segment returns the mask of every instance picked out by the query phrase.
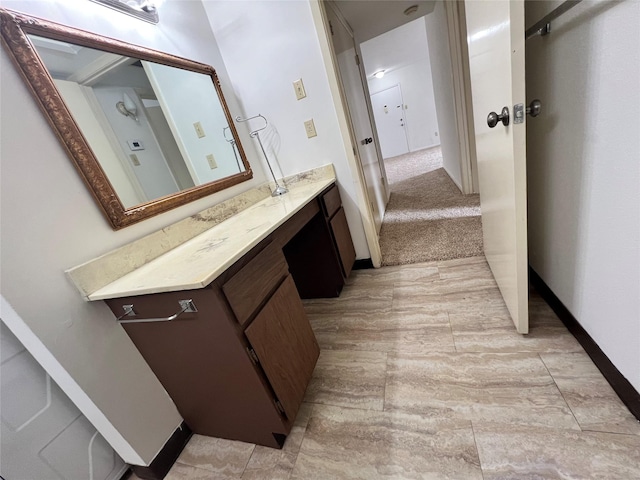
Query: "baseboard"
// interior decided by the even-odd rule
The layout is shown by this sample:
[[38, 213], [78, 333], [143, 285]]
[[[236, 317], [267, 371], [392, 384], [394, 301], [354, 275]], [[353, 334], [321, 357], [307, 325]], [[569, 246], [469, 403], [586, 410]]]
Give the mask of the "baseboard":
[[374, 268], [371, 258], [366, 258], [368, 259], [362, 259], [356, 260], [352, 268], [352, 270], [370, 269]]
[[615, 366], [571, 313], [535, 271], [529, 266], [529, 277], [531, 283], [581, 345], [616, 393], [634, 416], [640, 420], [640, 394]]
[[132, 465], [131, 468], [137, 477], [144, 480], [162, 480], [167, 474], [192, 436], [192, 430], [183, 421], [182, 424], [177, 428], [161, 450], [156, 456], [150, 465], [146, 467]]

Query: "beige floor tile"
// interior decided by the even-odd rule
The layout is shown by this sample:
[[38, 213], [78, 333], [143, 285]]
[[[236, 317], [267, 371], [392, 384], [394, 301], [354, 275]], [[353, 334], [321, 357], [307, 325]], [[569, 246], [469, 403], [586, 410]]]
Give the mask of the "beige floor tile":
[[541, 354], [542, 359], [575, 416], [580, 426], [584, 430], [640, 435], [640, 423], [629, 411], [616, 394], [586, 353], [567, 353]]
[[485, 480], [530, 479], [584, 479], [627, 480], [640, 478], [640, 436], [628, 435], [533, 428], [522, 426], [513, 426], [482, 424], [473, 422], [475, 437]]
[[366, 269], [353, 271], [349, 283], [354, 286], [381, 285], [390, 285], [401, 282], [430, 282], [440, 278], [438, 267], [436, 262], [431, 262], [407, 265], [382, 267], [378, 269]]
[[305, 396], [306, 402], [376, 410], [382, 410], [384, 399], [385, 375], [387, 354], [380, 352], [367, 352], [327, 350], [321, 352]]
[[577, 341], [556, 317], [553, 321], [540, 322], [533, 317], [530, 321], [530, 333], [524, 336], [516, 331], [511, 317], [503, 315], [461, 314], [451, 313], [449, 317], [454, 338], [456, 350], [460, 352], [579, 352], [583, 350]]
[[474, 256], [472, 257], [468, 257], [437, 262], [439, 273], [441, 278], [451, 278], [474, 276], [493, 277], [485, 257], [483, 256]]
[[319, 346], [321, 350], [332, 349], [335, 342], [340, 319], [343, 314], [341, 313], [306, 313]]
[[470, 422], [464, 421], [430, 420], [420, 416], [394, 412], [377, 412], [317, 405], [314, 410], [291, 477], [298, 480], [359, 479], [373, 480], [378, 479], [481, 479], [482, 477]]
[[215, 473], [210, 470], [203, 469], [176, 462], [171, 469], [165, 478], [165, 480], [224, 480], [241, 479], [240, 474], [232, 474], [232, 472], [217, 472]]
[[240, 478], [255, 447], [254, 444], [204, 436], [195, 434], [192, 437], [176, 462], [180, 464], [198, 468], [198, 470], [203, 470], [215, 473], [216, 478], [226, 479], [227, 478]]
[[435, 353], [426, 355], [389, 354], [385, 402], [385, 410], [399, 410], [432, 416], [457, 417], [472, 420], [500, 421], [506, 423], [535, 425], [559, 428], [579, 428], [570, 410], [538, 355], [525, 353], [509, 354], [483, 353]]
[[329, 299], [312, 299], [303, 301], [305, 310], [308, 314], [335, 313], [367, 311], [375, 311], [392, 307], [391, 306], [393, 291], [392, 286], [380, 285], [359, 286], [349, 285], [345, 285], [340, 297]]
[[416, 309], [412, 310], [392, 310], [369, 313], [352, 313], [344, 314], [340, 321], [339, 327], [333, 345], [334, 349], [350, 350], [413, 353], [423, 353], [427, 351], [455, 351], [450, 325], [447, 314], [437, 313], [433, 314]]

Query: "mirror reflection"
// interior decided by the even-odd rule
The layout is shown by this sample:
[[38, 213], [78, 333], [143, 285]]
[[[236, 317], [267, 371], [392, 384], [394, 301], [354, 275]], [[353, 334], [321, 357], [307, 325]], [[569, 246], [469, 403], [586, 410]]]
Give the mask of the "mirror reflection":
[[98, 160], [124, 207], [128, 208], [246, 171], [245, 165], [210, 75], [99, 50], [35, 35], [28, 36], [49, 72], [67, 107]]

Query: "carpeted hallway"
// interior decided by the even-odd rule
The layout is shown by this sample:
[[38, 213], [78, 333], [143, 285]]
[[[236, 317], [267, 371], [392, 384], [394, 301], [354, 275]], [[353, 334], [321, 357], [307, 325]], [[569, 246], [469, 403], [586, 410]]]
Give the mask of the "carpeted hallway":
[[437, 260], [444, 260], [482, 255], [483, 249], [479, 195], [463, 195], [442, 167], [441, 147], [435, 147], [384, 160], [387, 173], [391, 194], [380, 233], [380, 241], [383, 265], [402, 265]]

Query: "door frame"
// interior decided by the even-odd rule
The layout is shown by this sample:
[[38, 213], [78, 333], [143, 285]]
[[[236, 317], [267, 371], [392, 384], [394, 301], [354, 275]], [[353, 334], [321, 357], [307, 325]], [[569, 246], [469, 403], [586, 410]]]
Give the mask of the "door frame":
[[[342, 138], [348, 164], [353, 176], [358, 199], [359, 208], [373, 266], [377, 268], [381, 266], [381, 249], [367, 192], [362, 165], [357, 153], [356, 140], [346, 104], [345, 93], [339, 80], [337, 62], [331, 41], [331, 36], [326, 11], [326, 0], [309, 0], [312, 16], [315, 26]], [[473, 118], [467, 47], [466, 46], [466, 26], [464, 12], [464, 1], [456, 0], [452, 2], [444, 2], [452, 65], [452, 73], [454, 88], [454, 103], [456, 111], [457, 135], [461, 151], [460, 165], [462, 176], [462, 188], [464, 194], [477, 193], [477, 173], [475, 155], [475, 135], [473, 129]], [[373, 132], [376, 137], [376, 147], [380, 156], [376, 128]], [[365, 98], [368, 104], [368, 108], [371, 113], [370, 98]], [[359, 47], [355, 50], [360, 55]]]
[[[382, 258], [378, 235], [375, 224], [372, 208], [368, 196], [362, 164], [358, 154], [357, 142], [346, 102], [346, 96], [339, 78], [337, 59], [331, 41], [330, 28], [326, 12], [325, 2], [321, 0], [310, 0], [311, 11], [324, 63], [328, 81], [343, 143], [348, 165], [353, 177], [357, 196], [359, 210], [363, 224], [364, 231], [373, 266], [378, 269], [382, 263]], [[377, 135], [374, 127], [374, 133], [377, 142]]]

